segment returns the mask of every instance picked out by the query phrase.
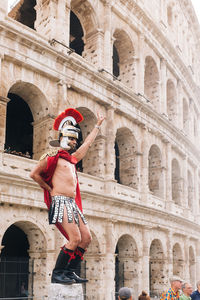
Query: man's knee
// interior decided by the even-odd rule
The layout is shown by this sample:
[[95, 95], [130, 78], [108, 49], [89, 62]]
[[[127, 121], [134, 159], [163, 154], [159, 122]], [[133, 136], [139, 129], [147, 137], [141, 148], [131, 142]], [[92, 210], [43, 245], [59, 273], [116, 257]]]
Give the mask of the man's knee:
[[81, 236], [79, 235], [75, 235], [70, 239], [70, 243], [76, 248], [78, 245], [79, 244], [81, 243]]
[[84, 243], [87, 248], [88, 246], [91, 242], [92, 241], [92, 237], [90, 233], [89, 232], [83, 236], [82, 239], [82, 243]]

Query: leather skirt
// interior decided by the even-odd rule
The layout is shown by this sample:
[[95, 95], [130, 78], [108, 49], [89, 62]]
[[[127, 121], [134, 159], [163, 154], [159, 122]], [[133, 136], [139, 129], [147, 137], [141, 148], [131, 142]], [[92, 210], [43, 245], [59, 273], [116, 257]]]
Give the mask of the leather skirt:
[[87, 220], [85, 218], [83, 214], [77, 205], [74, 198], [68, 197], [61, 195], [51, 196], [52, 200], [51, 205], [49, 211], [49, 224], [54, 224], [58, 222], [61, 223], [63, 222], [64, 208], [66, 208], [66, 211], [68, 223], [72, 223], [75, 222], [78, 226], [79, 224], [79, 215], [82, 220], [84, 224], [87, 224]]

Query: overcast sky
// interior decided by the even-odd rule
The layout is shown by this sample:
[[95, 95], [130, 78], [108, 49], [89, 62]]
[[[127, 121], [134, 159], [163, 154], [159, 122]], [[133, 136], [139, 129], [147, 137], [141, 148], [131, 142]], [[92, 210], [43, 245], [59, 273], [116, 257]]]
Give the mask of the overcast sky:
[[[197, 17], [198, 17], [199, 21], [200, 24], [200, 0], [191, 0], [195, 9]], [[18, 0], [8, 0], [9, 4], [9, 8], [13, 3], [20, 1]]]

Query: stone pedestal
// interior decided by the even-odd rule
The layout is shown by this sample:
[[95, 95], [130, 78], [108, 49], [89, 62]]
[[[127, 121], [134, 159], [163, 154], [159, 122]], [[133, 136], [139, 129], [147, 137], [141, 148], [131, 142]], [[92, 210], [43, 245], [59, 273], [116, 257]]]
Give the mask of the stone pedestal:
[[51, 284], [48, 291], [48, 300], [83, 300], [83, 293], [82, 284], [63, 285], [64, 284]]

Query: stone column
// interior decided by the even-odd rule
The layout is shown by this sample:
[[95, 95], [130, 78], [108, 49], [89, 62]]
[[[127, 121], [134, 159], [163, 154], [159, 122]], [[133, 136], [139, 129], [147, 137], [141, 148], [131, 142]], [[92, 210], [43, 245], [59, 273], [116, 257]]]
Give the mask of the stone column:
[[198, 169], [199, 168], [195, 167], [194, 174], [194, 203], [193, 207], [194, 207], [193, 213], [196, 215], [194, 216], [198, 215], [199, 217], [199, 182]]
[[139, 34], [138, 43], [138, 54], [139, 58], [138, 60], [137, 75], [138, 85], [137, 83], [138, 89], [137, 93], [141, 93], [139, 94], [144, 95], [144, 79], [145, 67], [144, 54], [144, 50], [145, 38], [143, 34], [141, 33]]
[[171, 209], [171, 205], [173, 201], [172, 200], [172, 166], [171, 149], [171, 144], [169, 143], [167, 144], [166, 155], [166, 187], [165, 191], [166, 193], [166, 197], [163, 199], [166, 199], [166, 208], [170, 210]]
[[109, 0], [107, 0], [106, 2], [105, 0], [104, 15], [104, 21], [105, 19], [104, 26], [104, 64], [103, 68], [107, 70], [108, 72], [112, 73], [112, 59], [113, 53], [112, 55], [113, 50], [112, 48], [112, 44], [111, 39], [112, 41], [111, 32], [111, 19], [112, 21], [111, 14], [111, 5]]
[[166, 67], [166, 60], [163, 58], [161, 58], [160, 61], [160, 83], [161, 81], [160, 88], [160, 107], [160, 112], [163, 114], [167, 115], [167, 94], [166, 73], [167, 68]]
[[196, 244], [196, 250], [197, 248], [196, 256], [196, 279], [198, 279], [199, 281], [200, 275], [200, 250], [199, 239], [197, 243]]
[[95, 295], [95, 299], [101, 299], [104, 289], [104, 280], [103, 267], [104, 261], [103, 261], [101, 256], [97, 253], [96, 255], [95, 253], [89, 254], [86, 253], [85, 257], [86, 263], [86, 278], [89, 280], [87, 284], [86, 285], [86, 289], [87, 295], [90, 295], [92, 299], [92, 295]]
[[146, 227], [144, 230], [143, 228], [143, 247], [142, 264], [142, 281], [143, 279], [142, 286], [142, 290], [149, 291], [150, 287], [149, 276], [149, 247], [146, 245], [149, 245], [148, 240], [149, 242], [149, 231]]
[[[54, 116], [48, 115], [43, 118], [37, 121], [33, 122], [33, 159], [38, 160], [41, 156], [43, 154], [49, 150], [50, 148], [49, 141], [53, 139], [58, 138], [58, 133], [55, 131], [53, 131]], [[42, 133], [42, 138], [41, 136]]]
[[29, 253], [29, 258], [30, 256], [29, 265], [30, 273], [34, 272], [33, 273], [34, 275], [34, 279], [32, 282], [32, 278], [31, 279], [29, 275], [29, 288], [31, 288], [32, 287], [32, 283], [33, 282], [33, 286], [34, 295], [36, 298], [40, 295], [45, 293], [46, 291], [45, 285], [46, 286], [47, 285], [46, 276], [46, 269], [47, 257], [47, 253], [36, 250], [31, 250], [30, 248]]
[[114, 130], [114, 108], [110, 108], [107, 112], [107, 120], [106, 118], [107, 126], [106, 141], [106, 145], [105, 168], [105, 179], [108, 180], [114, 180], [115, 161], [115, 150], [114, 150], [116, 134]]
[[182, 89], [182, 85], [180, 80], [177, 80], [177, 102], [178, 108], [177, 106], [178, 111], [177, 118], [178, 119], [177, 122], [179, 129], [183, 129], [183, 102]]
[[[69, 46], [69, 39], [70, 17], [70, 6], [71, 0], [51, 0], [47, 1], [37, 0], [37, 5], [35, 6], [36, 12], [36, 18], [35, 25], [36, 31], [43, 35], [50, 40], [55, 39], [64, 45]], [[55, 42], [55, 47], [59, 50], [64, 52], [68, 52], [68, 49], [59, 44], [60, 43]]]
[[148, 134], [146, 129], [145, 127], [142, 133], [143, 141], [141, 147], [142, 156], [141, 157], [141, 169], [139, 185], [139, 190], [141, 191], [142, 197], [142, 201], [144, 204], [147, 200], [148, 199], [149, 187], [148, 181], [149, 177], [149, 168], [148, 161], [149, 149], [148, 138]]
[[104, 37], [103, 33], [101, 29], [98, 29], [94, 34], [94, 32], [88, 36], [85, 37], [84, 41], [85, 45], [84, 50], [82, 55], [85, 59], [93, 64], [99, 69], [103, 68], [104, 63], [103, 60], [103, 53]]
[[114, 237], [113, 231], [114, 231], [113, 227], [113, 223], [108, 221], [108, 222], [105, 227], [106, 233], [105, 237], [106, 237], [105, 249], [105, 253], [102, 261], [103, 265], [103, 288], [104, 286], [103, 292], [102, 299], [113, 300], [113, 298], [115, 294], [115, 284], [114, 280], [115, 276], [115, 254], [113, 250], [113, 246], [115, 242]]
[[183, 256], [183, 266], [184, 270], [183, 268], [184, 279], [186, 282], [190, 282], [190, 278], [189, 261], [189, 246], [188, 248], [189, 243], [189, 239], [185, 236], [184, 235], [184, 239]]
[[0, 20], [5, 18], [5, 17], [8, 13], [8, 0], [2, 0], [4, 1], [0, 1]]
[[7, 104], [10, 100], [11, 99], [0, 96], [0, 152], [3, 152], [4, 150], [5, 141], [6, 129], [6, 122], [7, 108]]
[[173, 274], [173, 243], [172, 238], [173, 240], [172, 232], [168, 231], [167, 236], [167, 262], [168, 270], [168, 274], [166, 274], [166, 284], [169, 284], [168, 280]]
[[188, 211], [188, 189], [187, 178], [188, 180], [187, 175], [187, 169], [188, 165], [187, 162], [187, 158], [186, 155], [183, 159], [183, 191], [182, 204], [185, 209], [186, 215]]

